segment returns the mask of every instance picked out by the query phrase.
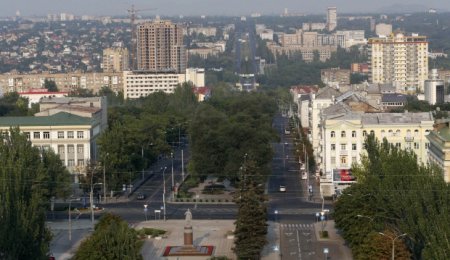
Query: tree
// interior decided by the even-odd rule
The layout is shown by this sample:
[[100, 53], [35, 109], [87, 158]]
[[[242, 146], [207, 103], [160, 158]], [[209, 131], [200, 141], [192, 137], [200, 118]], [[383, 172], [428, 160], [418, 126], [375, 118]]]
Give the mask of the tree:
[[143, 242], [138, 240], [137, 233], [134, 229], [128, 227], [128, 223], [121, 219], [120, 217], [107, 213], [100, 220], [96, 225], [93, 234], [88, 238], [82, 242], [73, 259], [76, 260], [96, 260], [100, 259], [117, 260], [136, 260], [143, 259], [139, 249], [142, 247]]
[[58, 92], [58, 89], [56, 84], [55, 81], [46, 79], [44, 81], [44, 88], [45, 88], [50, 92]]
[[237, 255], [239, 259], [260, 259], [261, 251], [267, 242], [266, 238], [267, 230], [267, 209], [265, 204], [266, 198], [264, 194], [264, 189], [263, 184], [265, 180], [255, 163], [251, 158], [250, 154], [248, 159], [246, 155], [241, 170], [241, 179], [239, 185], [239, 191], [235, 196], [235, 200], [238, 206], [238, 214], [237, 219], [235, 222], [236, 227], [235, 234], [236, 237], [234, 251]]
[[[450, 186], [444, 181], [442, 172], [437, 166], [418, 164], [416, 155], [411, 150], [402, 150], [389, 143], [386, 138], [380, 143], [370, 134], [365, 143], [367, 154], [362, 156], [361, 165], [352, 165], [352, 170], [357, 178], [358, 182], [345, 190], [336, 203], [334, 216], [337, 227], [342, 230], [342, 234], [352, 249], [355, 259], [367, 259], [368, 253], [382, 257], [384, 250], [375, 239], [367, 239], [367, 234], [381, 232], [388, 234], [397, 235], [407, 233], [404, 239], [407, 250], [402, 250], [401, 245], [395, 255], [408, 257], [410, 252], [412, 259], [450, 259], [450, 245], [445, 241], [450, 233]], [[357, 217], [361, 215], [366, 217]]]
[[58, 188], [64, 189], [64, 187], [55, 184], [52, 180], [58, 180], [57, 174], [66, 175], [65, 171], [61, 167], [61, 160], [55, 160], [56, 156], [49, 151], [41, 154], [39, 150], [31, 145], [24, 135], [20, 133], [18, 129], [11, 129], [8, 135], [4, 134], [0, 136], [0, 159], [2, 163], [0, 167], [0, 258], [5, 259], [47, 259], [51, 234], [45, 225], [45, 207], [49, 197], [57, 193]]

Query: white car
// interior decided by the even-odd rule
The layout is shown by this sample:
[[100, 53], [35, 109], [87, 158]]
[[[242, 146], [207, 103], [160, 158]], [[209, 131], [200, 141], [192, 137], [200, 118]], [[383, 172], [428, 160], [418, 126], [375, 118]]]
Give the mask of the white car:
[[281, 192], [286, 192], [286, 187], [282, 185], [280, 185], [279, 190]]
[[307, 178], [308, 177], [306, 172], [304, 170], [302, 173], [302, 180], [306, 180]]

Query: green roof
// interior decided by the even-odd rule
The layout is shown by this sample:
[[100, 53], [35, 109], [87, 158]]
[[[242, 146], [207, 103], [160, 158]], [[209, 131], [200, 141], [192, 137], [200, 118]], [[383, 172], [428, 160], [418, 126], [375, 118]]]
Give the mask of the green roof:
[[11, 126], [53, 126], [76, 125], [91, 125], [92, 119], [86, 117], [82, 117], [72, 114], [65, 112], [60, 112], [50, 116], [27, 116], [19, 117], [21, 116], [13, 117], [0, 117], [0, 127]]
[[436, 133], [443, 138], [446, 142], [450, 141], [450, 129], [447, 127], [445, 127], [441, 129]]

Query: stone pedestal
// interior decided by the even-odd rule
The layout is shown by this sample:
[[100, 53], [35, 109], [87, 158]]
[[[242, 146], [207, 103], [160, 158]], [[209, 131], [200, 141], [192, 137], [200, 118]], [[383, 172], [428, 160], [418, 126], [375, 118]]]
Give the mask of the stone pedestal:
[[192, 226], [185, 226], [184, 229], [184, 246], [193, 246], [193, 231]]

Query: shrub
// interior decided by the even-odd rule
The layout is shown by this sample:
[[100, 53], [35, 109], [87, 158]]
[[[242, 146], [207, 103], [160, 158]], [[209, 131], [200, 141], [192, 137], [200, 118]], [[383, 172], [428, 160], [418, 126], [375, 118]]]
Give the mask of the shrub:
[[319, 233], [321, 238], [328, 238], [328, 231], [320, 231], [320, 233]]

